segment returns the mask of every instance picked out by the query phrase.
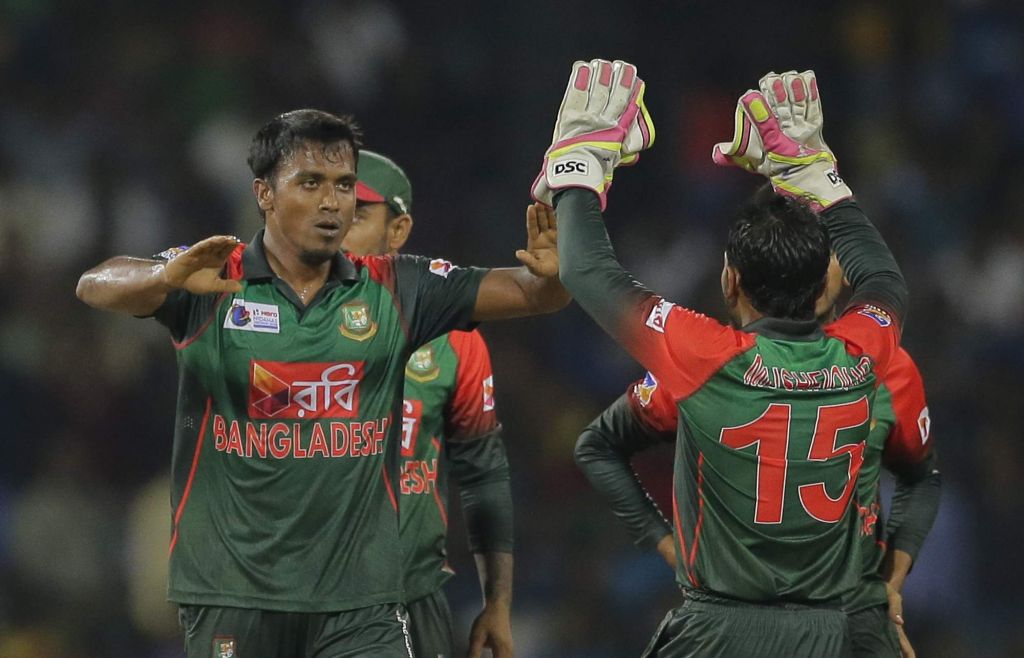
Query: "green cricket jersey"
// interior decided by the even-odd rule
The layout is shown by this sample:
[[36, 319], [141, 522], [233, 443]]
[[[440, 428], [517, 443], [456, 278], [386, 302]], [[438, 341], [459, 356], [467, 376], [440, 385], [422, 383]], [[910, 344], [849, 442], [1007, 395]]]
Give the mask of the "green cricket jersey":
[[169, 599], [180, 603], [303, 612], [338, 611], [403, 600], [402, 554], [395, 487], [398, 480], [401, 405], [406, 363], [412, 351], [442, 333], [469, 326], [478, 286], [486, 270], [457, 268], [445, 261], [408, 256], [353, 258], [336, 255], [327, 284], [306, 307], [267, 264], [261, 230], [249, 246], [240, 246], [229, 259], [226, 273], [243, 284], [239, 293], [199, 296], [175, 290], [154, 316], [172, 331], [180, 377], [172, 466], [172, 528]]
[[[925, 462], [932, 453], [930, 439], [930, 421], [921, 376], [909, 355], [901, 347], [895, 356], [877, 391], [868, 436], [852, 502], [859, 518], [859, 526], [861, 568], [859, 585], [848, 594], [842, 605], [850, 613], [887, 602], [884, 583], [879, 570], [886, 550], [885, 531], [880, 495], [880, 476], [882, 466], [898, 470], [912, 469]], [[643, 425], [669, 440], [674, 437], [678, 424], [678, 407], [650, 372], [645, 377], [631, 386], [626, 395], [630, 411]], [[649, 533], [656, 534], [661, 527], [656, 516], [637, 507], [631, 518], [644, 518]]]
[[933, 453], [930, 437], [931, 423], [922, 378], [915, 364], [907, 352], [901, 348], [894, 359], [878, 390], [871, 430], [866, 447], [864, 464], [857, 483], [856, 499], [859, 513], [862, 559], [862, 582], [843, 607], [849, 612], [856, 612], [872, 606], [887, 604], [887, 597], [880, 569], [886, 551], [884, 518], [880, 494], [880, 478], [882, 466], [897, 472], [912, 470], [926, 462]]
[[452, 573], [446, 559], [449, 476], [446, 454], [449, 443], [478, 440], [496, 432], [499, 427], [495, 410], [493, 377], [487, 348], [479, 332], [456, 331], [437, 338], [414, 352], [406, 365], [401, 450], [401, 472], [398, 483], [401, 512], [401, 536], [405, 548], [406, 600], [412, 601], [437, 591]]
[[[876, 382], [873, 359], [852, 352], [841, 336], [845, 327], [830, 327], [831, 336], [815, 324], [763, 319], [739, 331], [723, 327], [724, 355], [706, 363], [707, 371], [690, 373], [690, 390], [681, 395], [665, 387], [671, 405], [664, 415], [679, 420], [674, 482], [673, 511], [680, 581], [683, 585], [749, 601], [830, 601], [857, 587], [860, 580], [860, 522], [853, 496], [866, 449]], [[690, 319], [705, 325], [708, 321], [671, 308], [669, 322], [679, 329]], [[886, 321], [876, 310], [866, 316], [855, 312], [845, 324]], [[660, 376], [655, 386], [664, 387]]]
[[885, 375], [897, 351], [906, 292], [899, 270], [874, 227], [852, 201], [835, 206], [824, 214], [835, 249], [855, 291], [850, 306], [839, 320], [823, 330], [817, 322], [763, 318], [739, 330], [672, 303], [646, 290], [619, 266], [607, 238], [595, 194], [571, 189], [557, 195], [561, 278], [579, 304], [655, 377], [668, 396], [678, 418], [673, 503], [678, 582], [683, 586], [749, 602], [839, 603], [859, 584], [862, 570], [860, 520], [853, 496], [869, 433], [877, 381]]

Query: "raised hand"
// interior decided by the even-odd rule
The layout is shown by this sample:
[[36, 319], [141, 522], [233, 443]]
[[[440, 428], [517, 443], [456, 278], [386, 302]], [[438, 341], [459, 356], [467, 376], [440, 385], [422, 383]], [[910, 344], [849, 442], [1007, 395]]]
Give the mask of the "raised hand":
[[520, 262], [528, 268], [530, 272], [536, 276], [546, 278], [557, 277], [559, 272], [559, 265], [557, 249], [557, 218], [553, 209], [541, 203], [534, 203], [527, 207], [526, 215], [527, 245], [525, 249], [517, 250], [515, 255]]
[[[821, 137], [821, 121], [820, 100], [813, 72], [808, 71], [802, 74], [768, 74], [762, 80], [772, 100], [759, 90], [749, 90], [739, 98], [737, 105], [733, 141], [716, 144], [712, 154], [713, 161], [720, 166], [735, 166], [768, 177], [777, 193], [803, 199], [819, 211], [853, 195], [836, 170], [836, 159]], [[786, 123], [782, 122], [776, 110], [786, 115]], [[797, 136], [807, 141], [797, 141]], [[810, 90], [815, 97], [811, 101]]]
[[556, 121], [551, 145], [546, 152], [542, 169], [531, 189], [535, 200], [551, 205], [554, 192], [559, 189], [578, 187], [592, 190], [598, 195], [603, 211], [615, 168], [621, 164], [635, 164], [639, 153], [653, 144], [655, 134], [653, 122], [644, 104], [645, 83], [637, 77], [636, 66], [620, 61], [611, 62], [597, 59], [590, 62], [575, 61]]
[[171, 288], [180, 288], [196, 294], [203, 294], [241, 291], [241, 284], [237, 281], [221, 277], [226, 260], [239, 243], [237, 237], [220, 235], [207, 238], [176, 255], [164, 265], [162, 277], [164, 283]]
[[796, 142], [813, 150], [833, 153], [824, 141], [822, 136], [823, 116], [815, 74], [811, 69], [800, 73], [790, 71], [780, 74], [772, 72], [763, 76], [759, 82], [759, 88], [779, 122], [780, 126], [785, 134]]

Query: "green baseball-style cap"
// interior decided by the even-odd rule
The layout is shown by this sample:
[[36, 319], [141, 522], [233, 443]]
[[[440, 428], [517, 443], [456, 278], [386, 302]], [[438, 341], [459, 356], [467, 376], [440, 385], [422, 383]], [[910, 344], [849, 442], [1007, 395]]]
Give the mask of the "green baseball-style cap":
[[411, 213], [412, 193], [411, 185], [403, 170], [392, 160], [380, 154], [366, 150], [360, 150], [357, 170], [358, 180], [356, 188], [356, 201], [385, 203], [398, 215]]

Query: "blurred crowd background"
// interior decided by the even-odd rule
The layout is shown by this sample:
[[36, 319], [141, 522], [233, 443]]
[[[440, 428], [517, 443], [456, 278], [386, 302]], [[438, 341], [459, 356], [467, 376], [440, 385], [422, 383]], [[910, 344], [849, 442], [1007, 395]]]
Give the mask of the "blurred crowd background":
[[[657, 147], [617, 178], [606, 217], [621, 259], [643, 282], [673, 300], [723, 318], [718, 279], [729, 216], [757, 185], [753, 177], [712, 166], [712, 143], [731, 138], [734, 100], [768, 70], [816, 69], [824, 101], [827, 137], [844, 175], [897, 254], [913, 292], [905, 344], [923, 370], [944, 478], [941, 514], [905, 589], [907, 629], [921, 656], [1024, 656], [1022, 543], [1024, 451], [1024, 218], [1019, 189], [1024, 177], [1024, 5], [1016, 0], [924, 0], [810, 3], [527, 0], [506, 3], [301, 0], [155, 3], [124, 0], [0, 0], [0, 542], [0, 657], [78, 658], [182, 656], [174, 609], [164, 601], [169, 512], [168, 477], [176, 380], [173, 350], [157, 323], [93, 311], [74, 298], [79, 273], [114, 253], [144, 256], [218, 232], [249, 236], [260, 226], [245, 160], [251, 134], [275, 113], [307, 105], [357, 115], [369, 146], [392, 156], [413, 180], [415, 228], [409, 250], [466, 264], [514, 266], [514, 250], [523, 244], [523, 214], [572, 60], [597, 56], [635, 61], [648, 84], [648, 103], [658, 126]], [[653, 556], [640, 553], [573, 466], [571, 451], [580, 429], [643, 372], [573, 306], [557, 316], [483, 327], [493, 352], [499, 409], [512, 462], [517, 512], [515, 631], [519, 657], [606, 658], [638, 655], [665, 612], [681, 601], [669, 571]], [[452, 556], [459, 573], [449, 586], [461, 638], [479, 606], [478, 586], [458, 522], [453, 520]], [[669, 485], [670, 450], [645, 456], [639, 467], [662, 500]]]

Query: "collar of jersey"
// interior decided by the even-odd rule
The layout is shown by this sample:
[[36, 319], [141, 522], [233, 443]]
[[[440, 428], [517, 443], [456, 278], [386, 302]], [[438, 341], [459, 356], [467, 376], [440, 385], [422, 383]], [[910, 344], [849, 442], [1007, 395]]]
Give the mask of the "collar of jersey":
[[815, 341], [824, 337], [824, 332], [817, 320], [807, 320], [803, 321], [777, 318], [766, 316], [752, 322], [742, 328], [744, 332], [758, 334], [770, 339], [794, 341]]
[[[272, 279], [276, 276], [270, 267], [267, 259], [263, 241], [265, 229], [260, 229], [243, 251], [242, 258], [242, 278], [248, 281], [262, 279]], [[359, 278], [353, 263], [339, 251], [333, 258], [331, 268], [328, 279], [346, 283], [356, 282]]]

